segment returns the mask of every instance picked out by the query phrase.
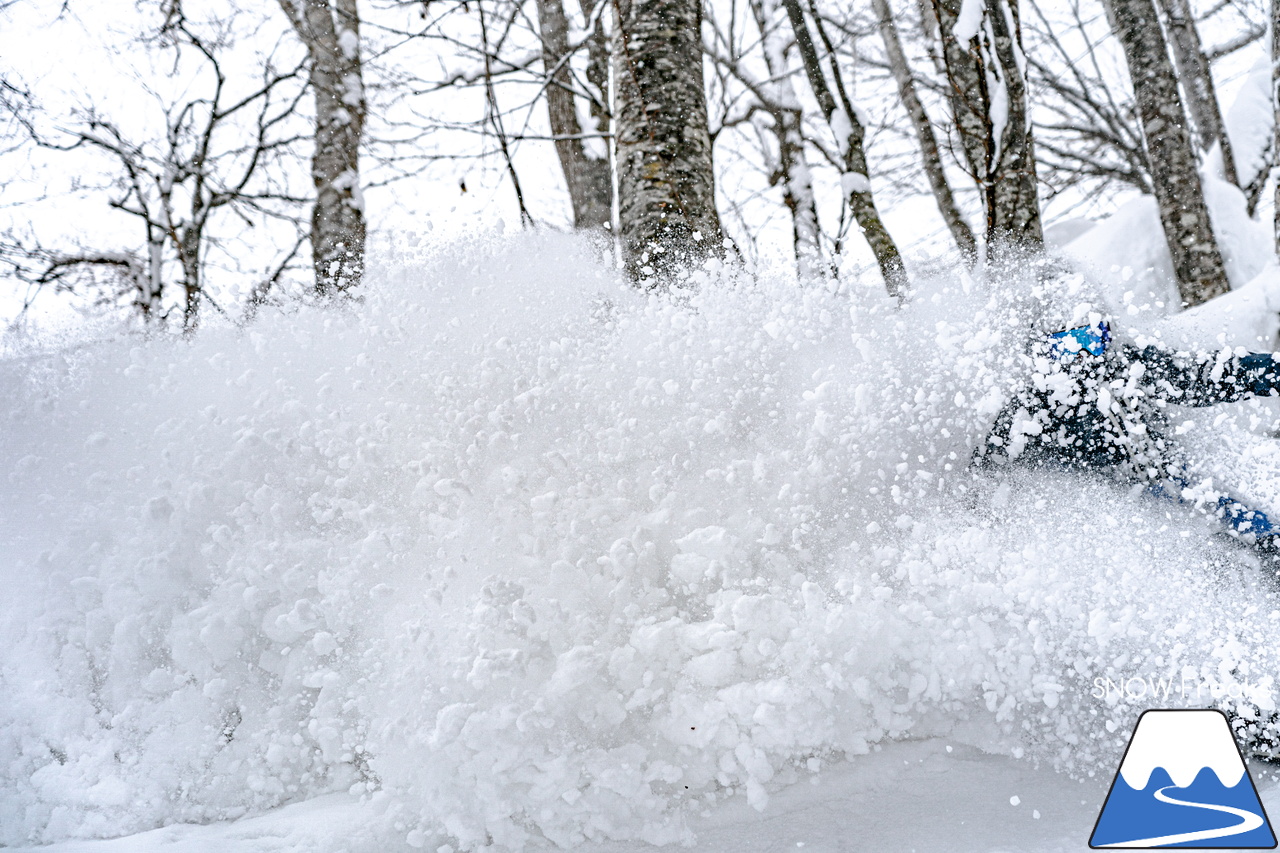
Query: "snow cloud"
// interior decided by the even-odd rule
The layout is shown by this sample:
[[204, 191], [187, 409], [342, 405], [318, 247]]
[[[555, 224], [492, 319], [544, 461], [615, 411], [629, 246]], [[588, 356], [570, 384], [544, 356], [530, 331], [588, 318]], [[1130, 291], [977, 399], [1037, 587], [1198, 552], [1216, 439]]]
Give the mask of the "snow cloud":
[[686, 841], [685, 815], [739, 793], [759, 808], [780, 785], [889, 739], [939, 734], [1089, 772], [1109, 760], [1139, 709], [1094, 699], [1093, 680], [1159, 665], [1215, 677], [1234, 668], [1273, 669], [1274, 626], [1239, 554], [1212, 542], [1195, 513], [1100, 479], [1055, 472], [975, 476], [968, 457], [1014, 374], [1015, 328], [990, 307], [1000, 300], [966, 279], [935, 282], [898, 313], [873, 286], [841, 294], [767, 275], [755, 281], [710, 271], [698, 294], [669, 300], [625, 289], [584, 241], [537, 235], [421, 251], [405, 246], [374, 264], [367, 300], [344, 314], [301, 310], [238, 332], [210, 330], [190, 342], [101, 341], [0, 363], [3, 491], [0, 540], [8, 596], [0, 611], [0, 842], [14, 844], [127, 833], [173, 821], [223, 819], [340, 790], [379, 800], [388, 839], [434, 848], [618, 839]]

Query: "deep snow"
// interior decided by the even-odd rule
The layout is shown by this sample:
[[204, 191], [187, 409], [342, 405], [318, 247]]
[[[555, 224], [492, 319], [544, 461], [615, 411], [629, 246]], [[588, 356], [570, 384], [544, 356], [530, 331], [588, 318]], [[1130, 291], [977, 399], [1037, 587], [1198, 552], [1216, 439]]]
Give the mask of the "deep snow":
[[[183, 342], [100, 342], [0, 363], [1, 545], [7, 596], [0, 605], [0, 843], [15, 845], [132, 834], [170, 823], [227, 821], [329, 794], [335, 797], [207, 831], [168, 829], [146, 837], [225, 847], [241, 833], [284, 834], [298, 850], [331, 819], [352, 850], [633, 842], [738, 843], [771, 814], [795, 814], [798, 826], [852, 798], [860, 832], [915, 839], [897, 805], [928, 772], [884, 783], [888, 761], [940, 766], [978, 815], [1000, 777], [1025, 778], [1051, 816], [1075, 778], [1109, 779], [1133, 721], [1151, 699], [1096, 687], [1162, 677], [1202, 692], [1168, 701], [1206, 704], [1228, 687], [1271, 706], [1280, 605], [1245, 556], [1193, 511], [1097, 478], [1062, 473], [983, 478], [968, 472], [969, 453], [1017, 375], [1014, 353], [1024, 332], [997, 287], [960, 277], [932, 282], [900, 313], [870, 287], [839, 294], [766, 275], [759, 282], [712, 271], [695, 294], [660, 300], [624, 289], [584, 243], [551, 234], [385, 253], [363, 303], [344, 313], [304, 310]], [[1267, 403], [1187, 416], [1185, 441], [1202, 441], [1205, 470], [1229, 482], [1239, 471], [1258, 505], [1278, 510]], [[1266, 332], [1223, 315], [1229, 303], [1168, 331], [1232, 345]], [[975, 843], [1045, 850], [1097, 801], [1027, 828], [1048, 847], [1028, 848], [1014, 835], [974, 835]], [[1135, 328], [1160, 328], [1158, 309], [1119, 293]], [[921, 822], [921, 850], [956, 831]], [[800, 794], [813, 772], [833, 787], [829, 798]], [[1236, 297], [1271, 300], [1265, 273]], [[814, 840], [840, 850], [843, 827]], [[944, 741], [979, 766], [969, 774]]]
[[[972, 748], [931, 740], [895, 744], [814, 776], [807, 776], [778, 794], [762, 813], [739, 801], [726, 803], [709, 815], [695, 815], [690, 822], [698, 838], [696, 849], [713, 853], [880, 851], [939, 853], [1084, 851], [1107, 785], [1099, 781], [1081, 782], [1008, 758], [986, 755]], [[386, 848], [371, 838], [367, 828], [378, 824], [377, 806], [340, 793], [230, 824], [172, 827], [115, 841], [73, 842], [55, 846], [58, 853], [239, 853], [380, 853]], [[655, 849], [641, 843], [614, 842], [590, 845], [597, 853], [643, 853]], [[531, 850], [555, 850], [546, 842], [531, 844]]]
[[[905, 853], [1084, 853], [1110, 780], [1078, 780], [1016, 760], [935, 739], [887, 744], [883, 750], [833, 765], [821, 774], [805, 776], [776, 795], [762, 813], [738, 799], [690, 819], [697, 840], [694, 849], [708, 853], [858, 853], [890, 850]], [[379, 826], [379, 803], [334, 793], [233, 823], [173, 826], [116, 840], [69, 842], [50, 847], [14, 849], [13, 853], [361, 853], [410, 848], [380, 842], [369, 828]], [[1252, 768], [1268, 815], [1280, 814], [1280, 789], [1266, 768]], [[652, 853], [654, 848], [641, 842], [606, 842], [589, 845], [597, 853]], [[532, 841], [529, 851], [557, 850], [548, 843]]]

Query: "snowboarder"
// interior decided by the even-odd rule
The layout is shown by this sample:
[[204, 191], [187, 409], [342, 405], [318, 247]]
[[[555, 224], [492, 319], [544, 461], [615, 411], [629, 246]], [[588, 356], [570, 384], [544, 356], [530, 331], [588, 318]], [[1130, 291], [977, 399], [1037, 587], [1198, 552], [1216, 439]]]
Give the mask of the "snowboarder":
[[[1031, 380], [1003, 407], [985, 441], [974, 454], [979, 468], [1013, 461], [1108, 471], [1130, 482], [1145, 483], [1151, 493], [1180, 501], [1191, 484], [1180, 452], [1166, 433], [1166, 407], [1171, 404], [1200, 407], [1268, 395], [1280, 390], [1280, 364], [1272, 355], [1225, 350], [1215, 353], [1177, 352], [1162, 345], [1139, 346], [1116, 341], [1106, 316], [1084, 304], [1034, 336], [1028, 355]], [[1210, 509], [1233, 536], [1255, 547], [1271, 568], [1280, 568], [1280, 523], [1229, 496], [1221, 495]]]

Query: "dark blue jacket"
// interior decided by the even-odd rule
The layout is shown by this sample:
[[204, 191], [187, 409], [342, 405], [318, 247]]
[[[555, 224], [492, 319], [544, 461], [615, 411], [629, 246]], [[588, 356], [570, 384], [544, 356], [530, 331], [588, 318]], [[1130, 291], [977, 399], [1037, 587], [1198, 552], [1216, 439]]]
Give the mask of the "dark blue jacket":
[[975, 460], [981, 464], [1020, 461], [1112, 470], [1142, 480], [1158, 481], [1180, 476], [1180, 462], [1165, 434], [1167, 405], [1205, 406], [1270, 394], [1280, 388], [1280, 365], [1270, 354], [1184, 353], [1161, 347], [1112, 346], [1102, 357], [1083, 354], [1059, 361], [1044, 352], [1034, 357], [1031, 381], [1003, 407]]

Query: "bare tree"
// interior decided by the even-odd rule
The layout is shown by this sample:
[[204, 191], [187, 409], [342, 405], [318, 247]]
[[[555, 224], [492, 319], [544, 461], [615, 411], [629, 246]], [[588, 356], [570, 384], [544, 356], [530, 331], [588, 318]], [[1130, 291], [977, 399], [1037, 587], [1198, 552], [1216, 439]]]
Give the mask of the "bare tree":
[[308, 53], [310, 85], [315, 99], [315, 146], [312, 161], [312, 174], [316, 195], [313, 211], [311, 240], [317, 294], [326, 296], [346, 293], [359, 284], [363, 273], [366, 231], [359, 161], [366, 111], [359, 29], [360, 21], [356, 0], [278, 0], [281, 7]]
[[31, 108], [31, 93], [26, 89], [4, 77], [0, 77], [0, 118], [6, 124], [11, 123], [21, 129], [19, 132], [7, 132], [0, 134], [0, 140], [4, 140], [0, 149], [0, 153], [5, 153], [17, 147], [18, 143], [11, 141], [23, 136], [31, 136], [33, 129], [28, 114]]
[[1184, 304], [1195, 305], [1229, 291], [1225, 269], [1213, 231], [1177, 85], [1153, 0], [1107, 0], [1112, 22], [1125, 53], [1141, 119], [1161, 220]]
[[[533, 199], [526, 196], [518, 155], [525, 144], [551, 142], [565, 178], [570, 204], [569, 221], [582, 229], [609, 225], [613, 194], [609, 144], [613, 132], [610, 99], [610, 39], [605, 22], [610, 7], [607, 0], [579, 0], [571, 10], [562, 0], [537, 0], [532, 5], [511, 0], [469, 0], [450, 2], [416, 0], [423, 24], [405, 29], [379, 27], [400, 41], [397, 50], [426, 51], [395, 71], [393, 88], [413, 97], [410, 119], [398, 119], [394, 140], [367, 139], [366, 159], [377, 145], [382, 153], [376, 162], [399, 179], [415, 177], [426, 167], [458, 168], [473, 163], [503, 172], [513, 191], [522, 224], [534, 225]], [[473, 136], [480, 143], [444, 148], [437, 140]], [[469, 119], [458, 106], [470, 97], [483, 104]], [[379, 65], [380, 80], [390, 76], [386, 59]], [[429, 106], [435, 95], [444, 95], [437, 110]], [[550, 132], [535, 125], [547, 120]]]
[[971, 259], [976, 257], [977, 246], [973, 233], [958, 207], [946, 175], [932, 123], [917, 92], [915, 79], [910, 67], [888, 0], [871, 0], [884, 46], [889, 66], [920, 147], [924, 169], [939, 211], [962, 255]]
[[1028, 78], [1041, 118], [1036, 124], [1037, 171], [1051, 197], [1058, 192], [1087, 185], [1090, 195], [1118, 185], [1148, 193], [1152, 192], [1149, 170], [1136, 108], [1130, 93], [1114, 91], [1100, 59], [1113, 35], [1105, 20], [1086, 19], [1080, 0], [1052, 6], [1068, 20], [1063, 34], [1047, 15], [1040, 0], [1033, 0], [1028, 5], [1033, 15], [1024, 24], [1024, 35], [1034, 42], [1027, 56]]
[[619, 232], [627, 270], [637, 284], [650, 288], [662, 284], [657, 276], [677, 265], [722, 250], [723, 235], [715, 205], [711, 142], [708, 132], [701, 54], [701, 6], [699, 0], [614, 0], [618, 30], [613, 43]]
[[793, 30], [804, 70], [820, 109], [835, 137], [842, 174], [841, 187], [852, 215], [870, 246], [878, 264], [889, 294], [900, 301], [906, 298], [906, 272], [899, 249], [882, 221], [872, 193], [865, 151], [865, 126], [850, 99], [836, 60], [834, 48], [826, 34], [821, 16], [813, 15], [814, 24], [831, 63], [835, 92], [829, 83], [799, 0], [782, 0]]
[[1035, 154], [1028, 111], [1017, 0], [986, 0], [982, 5], [956, 0], [933, 0], [933, 8], [938, 22], [955, 126], [967, 166], [981, 193], [986, 221], [985, 238], [988, 258], [997, 260], [1039, 250], [1043, 239], [1037, 189]]
[[1188, 0], [1159, 0], [1167, 23], [1174, 57], [1193, 123], [1196, 128], [1201, 151], [1208, 152], [1216, 143], [1220, 148], [1224, 179], [1238, 186], [1239, 182], [1230, 139], [1226, 132], [1208, 59], [1203, 51], [1193, 14]]
[[[569, 41], [569, 23], [561, 0], [536, 0], [546, 81], [545, 92], [551, 132], [568, 189], [573, 211], [575, 228], [601, 227], [610, 222], [612, 209], [612, 179], [608, 157], [594, 156], [586, 144], [578, 112], [578, 89], [574, 83], [570, 62], [576, 47]], [[594, 9], [584, 0], [583, 10], [590, 28], [589, 42], [605, 38], [599, 13], [604, 7], [602, 2]], [[608, 132], [608, 114], [598, 116], [595, 135], [600, 135], [600, 118]], [[597, 67], [589, 66], [589, 72], [600, 73]], [[589, 55], [589, 62], [598, 61], [598, 57]], [[599, 52], [600, 45], [591, 45]]]
[[769, 83], [760, 85], [776, 142], [778, 155], [775, 168], [771, 170], [770, 180], [783, 187], [783, 203], [791, 215], [793, 244], [803, 271], [823, 268], [824, 264], [812, 177], [806, 153], [803, 129], [803, 111], [793, 85], [789, 57], [792, 46], [785, 37], [781, 18], [783, 11], [778, 0], [753, 0], [750, 4], [753, 17], [760, 33], [763, 57]]
[[239, 217], [262, 216], [293, 222], [290, 208], [299, 201], [264, 177], [264, 170], [290, 157], [300, 140], [290, 125], [305, 88], [298, 83], [301, 68], [279, 72], [269, 58], [256, 85], [247, 92], [230, 84], [218, 26], [211, 34], [191, 26], [176, 4], [167, 8], [165, 23], [155, 38], [172, 56], [176, 67], [194, 58], [209, 82], [208, 89], [163, 105], [164, 139], [133, 138], [117, 121], [90, 108], [77, 111], [56, 132], [44, 133], [31, 121], [24, 123], [33, 144], [53, 151], [92, 150], [105, 154], [116, 169], [109, 206], [135, 218], [142, 230], [144, 248], [50, 247], [38, 238], [8, 234], [0, 253], [11, 274], [40, 291], [49, 287], [62, 290], [94, 289], [106, 303], [123, 297], [149, 325], [169, 318], [166, 295], [175, 282], [180, 292], [181, 326], [188, 333], [198, 326], [204, 302], [221, 311], [205, 282], [206, 257], [213, 218], [221, 211], [231, 211]]
[[[740, 13], [736, 4], [729, 7], [727, 21], [711, 17], [710, 40], [704, 47], [722, 76], [718, 81], [721, 112], [718, 138], [727, 130], [748, 123], [758, 139], [763, 170], [770, 187], [780, 187], [782, 203], [790, 217], [793, 249], [801, 274], [828, 272], [831, 266], [825, 257], [804, 130], [804, 111], [793, 84], [794, 70], [791, 66], [793, 42], [786, 27], [785, 14], [778, 0], [748, 0], [747, 4], [759, 38], [748, 39], [733, 29]], [[745, 97], [739, 98], [729, 92], [730, 80], [742, 85]], [[742, 146], [733, 153], [741, 154]]]
[[141, 260], [136, 252], [127, 250], [115, 252], [86, 248], [56, 249], [45, 246], [37, 240], [7, 230], [0, 238], [0, 267], [8, 276], [27, 285], [15, 318], [19, 323], [41, 295], [48, 292], [73, 293], [89, 297], [96, 308], [109, 309], [124, 303], [128, 310], [152, 327], [162, 316], [161, 292], [156, 290], [148, 265]]

